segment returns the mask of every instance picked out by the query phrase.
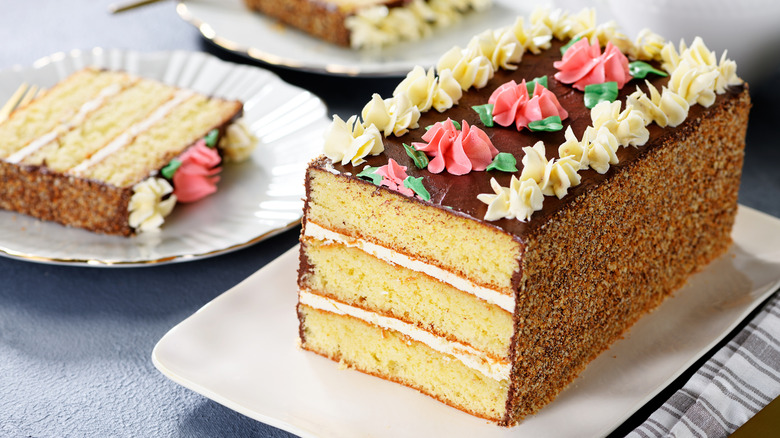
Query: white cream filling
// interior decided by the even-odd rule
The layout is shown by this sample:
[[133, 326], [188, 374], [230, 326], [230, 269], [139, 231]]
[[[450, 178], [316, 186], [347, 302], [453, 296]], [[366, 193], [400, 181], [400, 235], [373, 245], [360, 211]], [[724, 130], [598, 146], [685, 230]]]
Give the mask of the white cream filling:
[[440, 268], [409, 257], [379, 245], [360, 239], [353, 238], [324, 228], [312, 222], [306, 222], [304, 235], [319, 240], [336, 242], [349, 247], [355, 247], [384, 261], [423, 273], [452, 286], [462, 291], [473, 295], [489, 303], [494, 304], [511, 313], [515, 312], [515, 297], [503, 294], [494, 290], [486, 288]]
[[160, 106], [151, 114], [145, 119], [133, 125], [124, 132], [94, 154], [87, 160], [83, 161], [68, 172], [72, 174], [78, 174], [83, 172], [90, 167], [101, 161], [131, 142], [135, 137], [151, 128], [154, 124], [166, 117], [173, 109], [194, 95], [194, 91], [183, 89], [177, 92], [174, 97]]
[[497, 380], [509, 380], [512, 364], [491, 358], [473, 347], [446, 339], [402, 321], [341, 303], [337, 301], [314, 294], [302, 288], [299, 292], [299, 302], [313, 308], [338, 314], [351, 316], [380, 327], [398, 332], [414, 340], [422, 343], [437, 351], [454, 357], [468, 367], [478, 371], [490, 378]]
[[6, 161], [10, 163], [17, 164], [26, 157], [58, 138], [64, 132], [68, 131], [82, 123], [88, 114], [98, 109], [102, 106], [106, 99], [117, 94], [124, 89], [120, 84], [116, 83], [108, 86], [101, 90], [96, 97], [82, 104], [77, 113], [67, 122], [56, 127], [49, 132], [34, 140], [24, 147], [7, 158]]

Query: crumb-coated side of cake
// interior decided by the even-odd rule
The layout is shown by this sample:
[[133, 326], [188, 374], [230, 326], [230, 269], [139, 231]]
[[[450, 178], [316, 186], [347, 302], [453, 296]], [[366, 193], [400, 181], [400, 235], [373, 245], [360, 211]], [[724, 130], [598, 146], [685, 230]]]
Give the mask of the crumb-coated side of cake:
[[646, 30], [633, 43], [611, 24], [597, 25], [592, 12], [539, 11], [509, 27], [477, 35], [465, 49], [456, 48], [442, 56], [435, 71], [416, 68], [399, 85], [391, 99], [375, 95], [359, 115], [344, 121], [336, 117], [325, 139], [324, 155], [310, 163], [306, 177], [306, 194], [300, 252], [298, 317], [301, 347], [358, 370], [406, 385], [456, 408], [507, 427], [549, 404], [590, 362], [624, 334], [640, 318], [681, 287], [689, 276], [728, 250], [736, 211], [750, 101], [747, 86], [736, 75], [736, 64], [724, 57], [718, 58], [699, 40], [677, 47]]
[[325, 1], [297, 0], [278, 1], [272, 0], [244, 0], [247, 7], [254, 10], [275, 18], [286, 24], [294, 27], [326, 41], [343, 46], [350, 46], [350, 34], [345, 25], [345, 21], [349, 13], [337, 5]]
[[210, 97], [125, 73], [87, 68], [73, 74], [25, 106], [17, 109], [0, 126], [0, 177], [4, 182], [1, 189], [0, 207], [42, 219], [101, 233], [128, 236], [142, 230], [158, 229], [176, 202], [191, 202], [214, 191], [221, 158], [236, 153], [237, 141], [229, 145], [227, 130], [235, 131], [242, 111], [241, 102]]

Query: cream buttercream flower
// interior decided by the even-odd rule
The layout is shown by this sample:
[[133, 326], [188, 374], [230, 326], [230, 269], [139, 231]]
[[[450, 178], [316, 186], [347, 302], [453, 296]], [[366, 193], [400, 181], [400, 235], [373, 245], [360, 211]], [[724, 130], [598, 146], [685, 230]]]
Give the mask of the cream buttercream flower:
[[227, 127], [224, 135], [220, 140], [219, 147], [223, 154], [223, 159], [227, 162], [242, 162], [249, 158], [259, 142], [258, 138], [248, 129], [242, 118]]
[[564, 197], [570, 187], [580, 184], [581, 178], [578, 172], [580, 163], [572, 156], [568, 156], [553, 160], [551, 160], [547, 163], [542, 181], [539, 185], [543, 195], [549, 196], [556, 195], [559, 199]]
[[538, 141], [533, 147], [523, 147], [522, 149], [525, 154], [522, 159], [523, 168], [519, 179], [523, 181], [528, 179], [532, 179], [538, 183], [542, 182], [548, 161], [546, 157], [546, 152], [544, 144], [542, 141]]
[[393, 134], [400, 136], [406, 133], [410, 129], [417, 128], [421, 112], [412, 102], [408, 94], [404, 91], [389, 99], [382, 100], [380, 96], [376, 93], [372, 96], [372, 100], [363, 108], [362, 115], [365, 125], [373, 124], [386, 136]]
[[377, 155], [385, 150], [379, 130], [372, 124], [365, 127], [357, 121], [357, 116], [352, 116], [345, 123], [339, 116], [334, 115], [333, 121], [325, 136], [324, 152], [326, 156], [335, 162], [340, 162], [344, 165], [350, 162], [354, 165], [358, 165], [364, 162], [364, 157], [368, 155]]
[[565, 133], [565, 141], [559, 147], [558, 152], [560, 158], [571, 157], [579, 163], [579, 169], [582, 170], [589, 168], [589, 162], [587, 154], [587, 139], [584, 143], [577, 139], [572, 130], [571, 126], [567, 126]]
[[453, 78], [458, 81], [464, 91], [472, 87], [480, 88], [484, 87], [494, 74], [494, 70], [491, 61], [474, 48], [463, 50], [458, 47], [453, 47], [440, 58], [437, 64], [437, 71], [441, 72], [446, 69], [451, 70]]
[[172, 194], [173, 188], [167, 180], [163, 178], [150, 177], [138, 183], [133, 186], [133, 194], [128, 205], [129, 217], [128, 221], [130, 226], [139, 231], [147, 232], [159, 229], [164, 222], [164, 218], [170, 214], [174, 207], [177, 201], [176, 196]]
[[643, 28], [638, 34], [633, 44], [628, 49], [628, 53], [632, 58], [645, 61], [657, 60], [661, 60], [661, 53], [666, 41], [663, 37], [647, 28]]
[[511, 219], [515, 218], [521, 221], [527, 221], [535, 211], [541, 210], [543, 205], [544, 196], [537, 182], [531, 179], [521, 181], [512, 175], [509, 187], [503, 187], [493, 178], [491, 178], [491, 187], [496, 194], [479, 194], [478, 199], [482, 202], [488, 204], [488, 209], [485, 216], [485, 220], [492, 221], [504, 218]]
[[415, 66], [398, 85], [393, 92], [393, 96], [397, 96], [402, 93], [406, 93], [412, 105], [414, 105], [422, 112], [428, 111], [431, 108], [438, 83], [438, 79], [435, 75], [433, 67], [426, 72], [421, 66]]
[[459, 83], [453, 76], [451, 70], [447, 69], [439, 72], [437, 86], [434, 93], [432, 101], [432, 105], [437, 111], [442, 112], [450, 108], [458, 102], [462, 96], [463, 91]]

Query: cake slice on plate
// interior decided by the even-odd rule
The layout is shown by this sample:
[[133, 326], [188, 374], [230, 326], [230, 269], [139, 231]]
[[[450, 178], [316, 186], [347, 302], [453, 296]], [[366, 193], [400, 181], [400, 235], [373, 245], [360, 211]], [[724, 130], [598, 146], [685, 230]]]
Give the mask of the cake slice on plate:
[[121, 72], [87, 68], [71, 75], [28, 104], [15, 110], [0, 126], [0, 208], [15, 211], [41, 219], [100, 233], [128, 236], [140, 231], [158, 229], [177, 202], [193, 202], [216, 191], [222, 159], [246, 159], [257, 141], [239, 122], [242, 111], [242, 102], [215, 98]]
[[540, 10], [508, 27], [477, 35], [466, 48], [454, 48], [443, 55], [435, 70], [413, 69], [388, 99], [375, 95], [361, 113], [344, 121], [336, 116], [325, 141], [324, 155], [311, 163], [306, 176], [306, 197], [300, 253], [298, 318], [302, 347], [361, 371], [414, 388], [453, 407], [508, 427], [547, 405], [596, 357], [705, 265], [728, 249], [735, 216], [750, 102], [747, 85], [737, 77], [735, 63], [708, 50], [701, 40], [677, 46], [648, 31], [632, 42], [612, 24], [597, 25], [592, 12], [571, 13]]

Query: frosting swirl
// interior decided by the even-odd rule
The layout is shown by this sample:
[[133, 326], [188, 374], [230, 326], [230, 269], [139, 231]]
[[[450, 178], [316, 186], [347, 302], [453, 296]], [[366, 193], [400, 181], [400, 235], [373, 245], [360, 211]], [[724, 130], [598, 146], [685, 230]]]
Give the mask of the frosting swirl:
[[432, 100], [432, 105], [437, 111], [442, 112], [445, 110], [450, 108], [458, 102], [462, 96], [463, 91], [459, 83], [454, 77], [451, 70], [447, 69], [439, 72], [437, 85]]
[[690, 106], [686, 100], [677, 94], [663, 86], [661, 94], [648, 80], [646, 82], [650, 96], [644, 93], [637, 87], [636, 91], [627, 97], [627, 107], [632, 108], [642, 114], [646, 125], [653, 122], [662, 127], [670, 126], [675, 127], [682, 123], [687, 117]]
[[581, 177], [578, 173], [580, 163], [571, 156], [565, 157], [549, 161], [545, 167], [544, 175], [540, 185], [539, 183], [543, 195], [549, 196], [556, 195], [559, 199], [564, 197], [570, 187], [578, 185], [581, 181]]
[[383, 176], [379, 185], [387, 187], [392, 190], [397, 191], [408, 196], [414, 196], [414, 191], [404, 186], [404, 181], [408, 176], [406, 172], [407, 167], [399, 164], [392, 158], [388, 160], [388, 164], [380, 167], [374, 171], [375, 174]]
[[183, 153], [179, 159], [181, 164], [175, 172], [172, 179], [174, 187], [174, 194], [179, 202], [185, 203], [197, 201], [217, 191], [216, 185], [219, 179], [218, 173], [222, 170], [218, 166], [221, 160], [216, 148], [209, 148], [203, 140], [199, 140], [195, 145]]
[[587, 139], [584, 144], [577, 139], [572, 130], [568, 125], [564, 134], [566, 140], [559, 147], [558, 152], [560, 158], [571, 157], [579, 163], [579, 169], [581, 170], [589, 168], [589, 163], [587, 153]]
[[560, 81], [567, 84], [572, 84], [575, 89], [584, 90], [587, 85], [609, 82], [617, 82], [618, 88], [622, 88], [631, 78], [629, 71], [627, 58], [609, 41], [602, 55], [601, 48], [597, 39], [590, 45], [587, 39], [580, 39], [566, 50], [561, 61], [554, 62], [554, 66], [560, 71], [553, 76]]
[[582, 34], [590, 29], [595, 28], [595, 12], [591, 9], [585, 9], [572, 16], [568, 12], [561, 9], [550, 10], [549, 8], [537, 8], [530, 14], [530, 21], [532, 25], [543, 25], [549, 29], [554, 37], [561, 40]]
[[402, 93], [406, 93], [409, 99], [411, 104], [417, 107], [422, 112], [428, 111], [431, 107], [433, 103], [433, 97], [437, 90], [438, 81], [434, 73], [433, 67], [426, 72], [421, 66], [415, 66], [399, 84], [393, 92], [393, 96], [397, 96]]
[[543, 23], [539, 22], [532, 24], [529, 30], [526, 30], [526, 25], [523, 17], [518, 17], [510, 28], [513, 33], [525, 50], [530, 51], [535, 54], [539, 54], [543, 50], [548, 49], [551, 45], [551, 41], [553, 37], [552, 30]]
[[741, 84], [742, 80], [736, 75], [736, 64], [727, 58], [724, 51], [719, 63], [715, 54], [708, 49], [700, 37], [696, 37], [690, 48], [686, 47], [682, 41], [679, 54], [672, 43], [667, 43], [661, 51], [662, 67], [671, 73], [668, 87], [685, 99], [689, 104], [698, 103], [706, 107], [711, 106], [715, 99], [715, 94], [723, 94], [728, 86]]
[[129, 217], [128, 221], [130, 226], [137, 230], [146, 232], [148, 231], [159, 230], [160, 226], [164, 223], [164, 218], [170, 214], [178, 200], [173, 193], [173, 188], [165, 178], [150, 177], [138, 183], [133, 186], [133, 194], [128, 204]]
[[650, 29], [644, 28], [638, 34], [633, 44], [628, 47], [627, 53], [633, 58], [644, 61], [657, 60], [661, 59], [661, 53], [666, 43], [666, 40], [658, 34], [651, 31]]
[[682, 60], [672, 73], [668, 84], [670, 89], [681, 96], [689, 104], [697, 103], [705, 107], [711, 106], [715, 102], [716, 95], [714, 90], [719, 73], [716, 69], [708, 71], [690, 64], [687, 60]]
[[535, 83], [533, 97], [529, 96], [528, 89], [524, 79], [518, 85], [513, 79], [497, 88], [490, 96], [488, 102], [493, 105], [493, 120], [501, 126], [508, 126], [514, 123], [519, 131], [531, 122], [545, 119], [551, 116], [558, 116], [562, 119], [566, 119], [568, 115], [567, 111], [561, 106], [554, 94], [539, 83]]
[[490, 60], [494, 70], [501, 68], [511, 70], [518, 68], [516, 64], [520, 62], [524, 51], [524, 47], [517, 38], [514, 32], [509, 28], [495, 30], [487, 30], [473, 37], [467, 46], [467, 50], [474, 50]]
[[463, 175], [473, 171], [484, 171], [498, 152], [485, 132], [478, 128], [469, 126], [467, 122], [463, 121], [461, 130], [457, 129], [450, 118], [445, 121], [435, 123], [421, 138], [428, 143], [415, 142], [411, 144], [416, 150], [423, 151], [428, 155], [434, 157], [428, 164], [428, 170], [433, 173], [440, 173], [446, 169], [448, 173], [455, 175]]
[[616, 153], [619, 146], [617, 139], [605, 125], [598, 129], [591, 127], [586, 128], [583, 138], [583, 144], [584, 142], [589, 166], [601, 174], [606, 173], [611, 165], [618, 164], [618, 160]]
[[515, 218], [523, 222], [528, 220], [534, 212], [542, 209], [543, 201], [544, 196], [537, 182], [532, 179], [520, 181], [516, 176], [512, 175], [509, 187], [503, 187], [492, 177], [490, 183], [495, 194], [480, 194], [476, 197], [483, 203], [488, 204], [488, 208], [485, 216], [485, 220], [491, 221], [503, 218], [511, 219]]
[[354, 165], [358, 165], [364, 162], [364, 157], [368, 155], [377, 155], [385, 150], [379, 130], [372, 124], [366, 128], [361, 124], [357, 122], [357, 116], [352, 116], [345, 123], [338, 115], [334, 115], [333, 121], [325, 134], [325, 138], [323, 151], [327, 157], [334, 161], [346, 164], [350, 162]]
[[542, 141], [537, 141], [532, 147], [528, 146], [522, 148], [524, 155], [522, 159], [523, 168], [519, 180], [524, 181], [530, 179], [535, 181], [537, 184], [543, 182], [546, 167], [548, 163], [545, 154], [545, 148]]
[[219, 148], [223, 152], [223, 156], [226, 162], [242, 162], [249, 158], [249, 157], [256, 147], [259, 141], [257, 137], [248, 129], [242, 118], [231, 124], [226, 128], [225, 135], [220, 139]]
[[448, 120], [434, 124], [422, 137], [427, 143], [413, 142], [412, 146], [419, 151], [423, 151], [428, 155], [434, 157], [428, 164], [428, 170], [433, 173], [440, 173], [445, 169], [453, 175], [464, 175], [474, 170], [485, 170], [498, 153], [485, 132], [478, 128], [470, 126], [464, 119], [461, 130], [458, 130], [452, 120]]
[[474, 47], [464, 50], [458, 47], [454, 47], [448, 51], [439, 59], [436, 69], [440, 72], [446, 69], [451, 70], [453, 78], [458, 82], [464, 91], [472, 87], [480, 88], [484, 87], [494, 74], [494, 69], [490, 59], [483, 55]]
[[373, 124], [386, 136], [393, 134], [397, 136], [403, 135], [410, 129], [417, 128], [420, 115], [420, 111], [412, 102], [407, 92], [402, 91], [391, 98], [383, 100], [378, 94], [374, 94], [371, 101], [365, 106], [362, 112], [363, 121], [366, 126]]
[[645, 145], [649, 138], [649, 132], [646, 127], [645, 119], [642, 113], [630, 106], [621, 112], [621, 101], [610, 102], [604, 101], [596, 105], [591, 111], [592, 126], [596, 129], [606, 127], [615, 137], [619, 145], [624, 146], [630, 145], [637, 146]]

